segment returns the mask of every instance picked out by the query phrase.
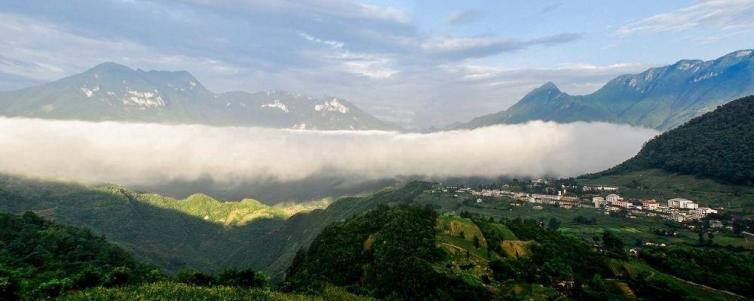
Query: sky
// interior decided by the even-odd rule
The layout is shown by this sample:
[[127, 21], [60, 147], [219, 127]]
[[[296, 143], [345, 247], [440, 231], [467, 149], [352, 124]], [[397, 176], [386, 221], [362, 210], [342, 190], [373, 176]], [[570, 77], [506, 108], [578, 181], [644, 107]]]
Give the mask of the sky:
[[303, 0], [299, 1], [217, 0], [146, 0], [50, 1], [10, 0], [0, 2], [0, 90], [16, 89], [54, 80], [84, 71], [99, 63], [111, 61], [142, 69], [188, 70], [213, 92], [236, 91], [284, 90], [318, 96], [331, 95], [345, 98], [378, 117], [410, 127], [443, 126], [507, 108], [532, 89], [551, 80], [568, 94], [590, 93], [615, 76], [686, 59], [712, 59], [740, 49], [754, 48], [754, 0], [679, 0], [595, 1], [579, 0], [489, 1]]

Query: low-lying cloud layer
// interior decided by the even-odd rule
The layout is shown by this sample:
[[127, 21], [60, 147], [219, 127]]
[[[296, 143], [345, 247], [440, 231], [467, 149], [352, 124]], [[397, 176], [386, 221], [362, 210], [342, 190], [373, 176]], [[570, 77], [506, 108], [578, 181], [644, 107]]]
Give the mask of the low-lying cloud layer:
[[603, 123], [577, 123], [565, 124], [534, 122], [518, 125], [502, 125], [471, 130], [438, 132], [424, 134], [371, 131], [365, 132], [336, 131], [328, 132], [192, 125], [168, 125], [107, 122], [57, 121], [29, 119], [0, 118], [0, 172], [90, 182], [104, 182], [140, 186], [164, 183], [210, 180], [215, 183], [231, 185], [269, 181], [284, 182], [301, 181], [322, 176], [368, 181], [405, 176], [414, 176], [430, 178], [457, 177], [540, 176], [573, 176], [610, 167], [634, 155], [645, 141], [658, 133], [654, 130]]

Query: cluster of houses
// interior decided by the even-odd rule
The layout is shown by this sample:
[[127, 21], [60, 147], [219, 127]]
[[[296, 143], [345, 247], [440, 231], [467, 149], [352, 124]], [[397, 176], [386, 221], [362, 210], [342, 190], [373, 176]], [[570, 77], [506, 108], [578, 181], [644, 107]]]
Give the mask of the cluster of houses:
[[641, 215], [656, 216], [679, 222], [697, 220], [719, 212], [713, 208], [702, 207], [696, 202], [682, 198], [675, 198], [668, 200], [666, 204], [662, 204], [654, 199], [636, 200], [625, 199], [616, 193], [619, 188], [610, 186], [583, 186], [583, 191], [591, 191], [595, 194], [602, 192], [613, 192], [603, 196], [593, 196], [590, 203], [587, 198], [583, 200], [577, 197], [567, 195], [566, 187], [562, 186], [555, 194], [544, 194], [517, 192], [501, 189], [485, 189], [477, 190], [470, 188], [449, 186], [433, 191], [454, 192], [454, 196], [459, 197], [458, 193], [466, 193], [476, 196], [476, 203], [483, 203], [483, 197], [493, 198], [508, 197], [518, 201], [513, 205], [520, 205], [524, 203], [532, 204], [533, 208], [541, 209], [543, 205], [557, 206], [563, 208], [583, 207], [604, 209], [606, 214], [625, 210], [630, 213], [629, 216]]
[[633, 213], [641, 214], [645, 214], [649, 216], [658, 216], [679, 222], [701, 219], [710, 214], [718, 213], [717, 210], [706, 207], [701, 207], [693, 201], [682, 198], [675, 198], [667, 200], [667, 205], [663, 205], [652, 199], [632, 201], [626, 200], [617, 194], [612, 193], [604, 197], [596, 196], [592, 198], [592, 202], [595, 208], [604, 208], [607, 214], [612, 211], [628, 210]]
[[[488, 189], [476, 190], [470, 189], [467, 191], [474, 196], [483, 197], [501, 197], [506, 196], [518, 201], [538, 205], [551, 205], [566, 208], [570, 208], [579, 206], [588, 207], [588, 206], [582, 204], [579, 198], [572, 196], [566, 196], [566, 189], [559, 190], [557, 195], [532, 193], [518, 192], [514, 192], [506, 190], [494, 189]], [[478, 197], [477, 202], [481, 203], [482, 199]]]

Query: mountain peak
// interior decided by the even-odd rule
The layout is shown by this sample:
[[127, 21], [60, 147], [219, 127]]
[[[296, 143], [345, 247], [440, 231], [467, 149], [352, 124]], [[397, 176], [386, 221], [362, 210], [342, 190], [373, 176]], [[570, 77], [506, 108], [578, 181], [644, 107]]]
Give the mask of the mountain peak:
[[548, 82], [544, 84], [538, 88], [536, 89], [543, 90], [554, 90], [560, 92], [560, 91], [558, 88], [552, 81], [548, 81]]
[[113, 62], [103, 62], [93, 67], [86, 71], [87, 72], [130, 72], [134, 71], [130, 67], [120, 64]]
[[751, 57], [754, 52], [754, 50], [750, 49], [744, 49], [736, 51], [735, 51], [724, 56], [725, 57], [733, 57], [738, 58]]
[[562, 93], [559, 89], [553, 82], [549, 81], [548, 82], [537, 88], [531, 91], [527, 96], [540, 95], [547, 95], [554, 96]]

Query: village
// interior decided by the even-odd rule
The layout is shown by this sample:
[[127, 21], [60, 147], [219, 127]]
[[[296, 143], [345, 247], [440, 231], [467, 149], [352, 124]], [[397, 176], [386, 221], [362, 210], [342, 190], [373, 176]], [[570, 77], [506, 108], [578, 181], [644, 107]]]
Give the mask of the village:
[[[715, 209], [703, 206], [696, 202], [685, 198], [673, 198], [662, 202], [655, 199], [631, 199], [620, 196], [618, 187], [610, 186], [568, 186], [562, 185], [555, 188], [555, 193], [541, 193], [518, 191], [514, 191], [510, 185], [506, 184], [499, 188], [480, 188], [476, 189], [462, 186], [442, 186], [436, 187], [435, 192], [451, 193], [456, 197], [460, 197], [464, 194], [471, 196], [473, 201], [479, 204], [490, 198], [510, 198], [512, 206], [521, 206], [528, 205], [537, 210], [541, 210], [548, 206], [552, 206], [567, 209], [578, 207], [583, 208], [592, 208], [603, 211], [607, 215], [621, 215], [627, 218], [634, 218], [641, 216], [656, 217], [680, 223], [691, 223], [705, 218], [712, 214], [719, 214], [722, 208]], [[548, 186], [547, 180], [537, 179], [531, 181], [532, 185]], [[712, 220], [709, 223], [710, 228], [720, 228], [724, 226], [720, 221]], [[579, 194], [569, 193], [569, 189], [580, 190]], [[545, 191], [553, 191], [552, 186]]]

